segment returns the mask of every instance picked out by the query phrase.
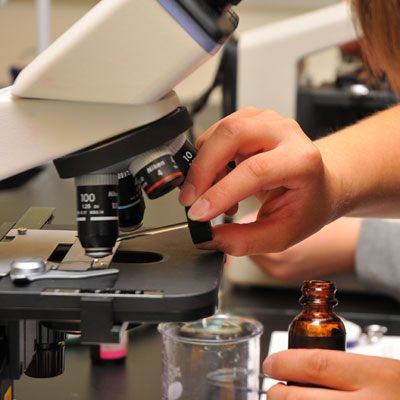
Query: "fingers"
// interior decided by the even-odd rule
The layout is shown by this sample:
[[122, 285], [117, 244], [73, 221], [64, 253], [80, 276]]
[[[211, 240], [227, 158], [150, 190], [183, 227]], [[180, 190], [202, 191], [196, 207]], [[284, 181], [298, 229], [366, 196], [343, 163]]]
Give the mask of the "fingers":
[[397, 360], [353, 354], [340, 351], [317, 349], [292, 349], [273, 354], [264, 361], [263, 370], [270, 378], [285, 381], [321, 386], [327, 388], [309, 388], [295, 385], [287, 386], [281, 384], [273, 386], [267, 393], [269, 400], [294, 399], [322, 399], [326, 400], [335, 399], [374, 399], [378, 398], [397, 399], [398, 395], [400, 364]]
[[240, 205], [236, 204], [228, 210], [225, 211], [225, 214], [229, 217], [233, 217], [237, 212], [239, 208], [239, 206]]
[[348, 391], [356, 390], [361, 388], [368, 374], [367, 368], [370, 368], [369, 374], [374, 369], [371, 363], [366, 363], [365, 356], [347, 353], [342, 351], [311, 349], [292, 349], [274, 354], [267, 358], [264, 364], [264, 372], [274, 379], [285, 381], [308, 383]]
[[[312, 192], [321, 188], [314, 182], [321, 177], [322, 161], [317, 150], [311, 145], [312, 152], [291, 155], [291, 148], [279, 147], [272, 150], [259, 153], [245, 160], [218, 182], [211, 186], [214, 175], [211, 171], [202, 171], [193, 169], [194, 163], [189, 172], [193, 176], [198, 175], [195, 179], [196, 187], [189, 180], [186, 184], [186, 192], [182, 189], [180, 200], [184, 204], [191, 203], [189, 196], [193, 196], [197, 199], [192, 206], [188, 215], [193, 220], [205, 221], [216, 217], [244, 199], [258, 193], [259, 198], [263, 197], [265, 203], [259, 213], [264, 217], [279, 208], [284, 206], [287, 199], [291, 198], [291, 202], [297, 202], [306, 196], [311, 198], [318, 193]], [[295, 189], [303, 189], [300, 197], [295, 198], [294, 193]], [[292, 193], [286, 193], [288, 189], [292, 189]], [[199, 194], [203, 193], [200, 198], [196, 198]], [[207, 176], [207, 172], [211, 175], [211, 179]], [[191, 189], [190, 194], [187, 189]]]
[[[277, 146], [281, 139], [277, 132], [281, 129], [276, 125], [283, 119], [280, 117], [272, 117], [268, 119], [269, 127], [265, 120], [265, 115], [260, 122], [260, 113], [253, 117], [228, 118], [220, 122], [209, 139], [204, 142], [200, 150], [192, 164], [184, 185], [180, 194], [180, 200], [183, 205], [188, 206], [192, 205], [194, 201], [212, 185], [218, 173], [224, 169], [228, 163], [238, 155], [251, 155], [272, 149]], [[275, 132], [277, 134], [267, 134], [268, 130]]]
[[[188, 213], [189, 218], [196, 221], [208, 221], [226, 212], [232, 213], [240, 201], [255, 194], [263, 204], [257, 221], [253, 224], [243, 225], [223, 225], [215, 227], [215, 241], [204, 244], [201, 248], [216, 248], [233, 255], [240, 255], [282, 251], [320, 228], [320, 220], [326, 217], [323, 213], [330, 205], [328, 196], [324, 192], [324, 165], [319, 150], [306, 136], [295, 121], [283, 118], [274, 112], [249, 109], [236, 113], [213, 126], [205, 135], [199, 152], [192, 164], [179, 198], [182, 204], [191, 207]], [[226, 166], [231, 159], [240, 160], [235, 169], [227, 173]], [[318, 204], [319, 215], [315, 213], [315, 204]]]
[[199, 150], [203, 144], [214, 132], [217, 128], [221, 122], [227, 119], [232, 118], [249, 117], [254, 116], [259, 114], [263, 111], [252, 107], [248, 107], [239, 110], [231, 114], [219, 121], [214, 124], [208, 129], [197, 139], [196, 144], [196, 146]]
[[258, 254], [263, 253], [267, 242], [269, 252], [278, 252], [288, 248], [288, 243], [286, 242], [287, 234], [275, 221], [267, 221], [261, 220], [256, 222], [247, 224], [240, 224], [234, 223], [218, 225], [213, 227], [214, 237], [213, 241], [207, 242], [197, 246], [198, 248], [207, 250], [216, 249], [233, 256], [239, 257], [246, 255]]
[[[270, 151], [257, 154], [243, 162], [228, 174], [208, 189], [192, 206], [189, 213], [189, 217], [194, 220], [209, 220], [223, 213], [244, 199], [259, 191], [272, 190], [279, 187], [284, 183], [289, 184], [289, 181], [284, 179], [288, 171], [286, 164], [281, 162], [281, 156], [278, 150]], [[207, 172], [204, 177], [198, 178], [204, 173], [199, 171], [190, 170], [197, 175], [196, 182], [198, 182], [196, 194], [192, 193], [196, 191], [196, 189], [189, 195], [195, 195], [211, 185], [212, 181], [207, 177]], [[181, 200], [188, 201], [187, 193], [181, 193]], [[186, 185], [191, 185], [190, 180]], [[208, 171], [212, 176], [212, 172]]]
[[292, 274], [289, 275], [289, 279], [287, 277], [287, 266], [279, 260], [282, 253], [265, 253], [263, 254], [259, 254], [251, 255], [250, 258], [254, 263], [255, 265], [268, 274], [279, 279], [285, 280], [290, 280], [290, 277], [294, 274], [291, 268], [289, 269]]
[[267, 395], [268, 400], [287, 400], [291, 399], [302, 400], [335, 400], [348, 399], [348, 393], [344, 392], [339, 392], [335, 390], [324, 389], [316, 388], [307, 388], [295, 386], [287, 386], [281, 383], [274, 386], [268, 390]]

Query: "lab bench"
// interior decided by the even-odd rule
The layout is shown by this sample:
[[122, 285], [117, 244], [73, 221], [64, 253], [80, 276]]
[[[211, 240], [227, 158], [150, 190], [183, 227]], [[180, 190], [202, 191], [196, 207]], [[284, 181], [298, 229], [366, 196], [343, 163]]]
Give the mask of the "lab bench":
[[[145, 325], [131, 332], [130, 335], [128, 356], [124, 364], [116, 365], [95, 365], [91, 363], [88, 346], [77, 344], [68, 344], [66, 351], [66, 366], [64, 374], [58, 377], [44, 380], [33, 379], [26, 376], [15, 383], [16, 400], [49, 399], [66, 400], [76, 399], [95, 400], [109, 400], [142, 399], [151, 400], [161, 399], [162, 341], [155, 325]], [[225, 310], [233, 313], [258, 319], [264, 325], [264, 333], [261, 339], [261, 354], [263, 358], [267, 355], [271, 334], [275, 330], [286, 330], [293, 317], [301, 311], [298, 302], [300, 289], [275, 288], [237, 288], [224, 281], [222, 301]], [[340, 292], [339, 286], [337, 296], [340, 305], [335, 309], [339, 315], [364, 327], [371, 324], [387, 325], [389, 335], [400, 335], [400, 307], [398, 302], [386, 296], [346, 292]]]

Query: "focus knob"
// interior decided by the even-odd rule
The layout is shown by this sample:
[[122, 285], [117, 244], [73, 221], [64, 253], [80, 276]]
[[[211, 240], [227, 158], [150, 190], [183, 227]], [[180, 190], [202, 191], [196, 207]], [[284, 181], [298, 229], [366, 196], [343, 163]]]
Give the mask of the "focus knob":
[[25, 374], [31, 377], [38, 378], [48, 378], [57, 376], [63, 373], [65, 364], [65, 359], [64, 355], [65, 349], [65, 345], [61, 346], [56, 346], [52, 348], [46, 349], [41, 349], [36, 352], [29, 366], [25, 372]]
[[65, 342], [66, 334], [46, 327], [39, 323], [37, 330], [36, 347], [36, 351], [32, 360], [25, 372], [26, 375], [36, 378], [46, 378], [58, 376], [63, 373], [65, 364]]
[[47, 272], [47, 266], [44, 260], [40, 258], [34, 257], [23, 257], [14, 260], [11, 262], [11, 266], [10, 275], [13, 280], [23, 280], [33, 276], [41, 275]]

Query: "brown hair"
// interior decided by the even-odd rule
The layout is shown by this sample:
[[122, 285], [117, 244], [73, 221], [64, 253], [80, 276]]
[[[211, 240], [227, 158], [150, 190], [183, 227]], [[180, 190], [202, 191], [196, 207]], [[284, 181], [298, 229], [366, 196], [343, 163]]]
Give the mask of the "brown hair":
[[363, 51], [374, 73], [380, 76], [384, 70], [393, 89], [398, 95], [400, 92], [400, 0], [352, 0], [354, 10], [359, 23], [363, 36], [361, 40]]

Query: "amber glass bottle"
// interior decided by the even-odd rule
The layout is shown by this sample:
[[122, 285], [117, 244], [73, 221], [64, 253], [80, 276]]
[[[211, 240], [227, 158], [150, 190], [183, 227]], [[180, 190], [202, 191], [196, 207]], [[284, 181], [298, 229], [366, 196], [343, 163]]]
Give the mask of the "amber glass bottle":
[[316, 348], [338, 350], [346, 350], [346, 334], [344, 324], [340, 319], [332, 310], [338, 303], [335, 297], [336, 287], [334, 283], [329, 281], [310, 280], [304, 282], [302, 289], [302, 296], [299, 303], [303, 306], [303, 311], [293, 319], [289, 327], [289, 348]]

